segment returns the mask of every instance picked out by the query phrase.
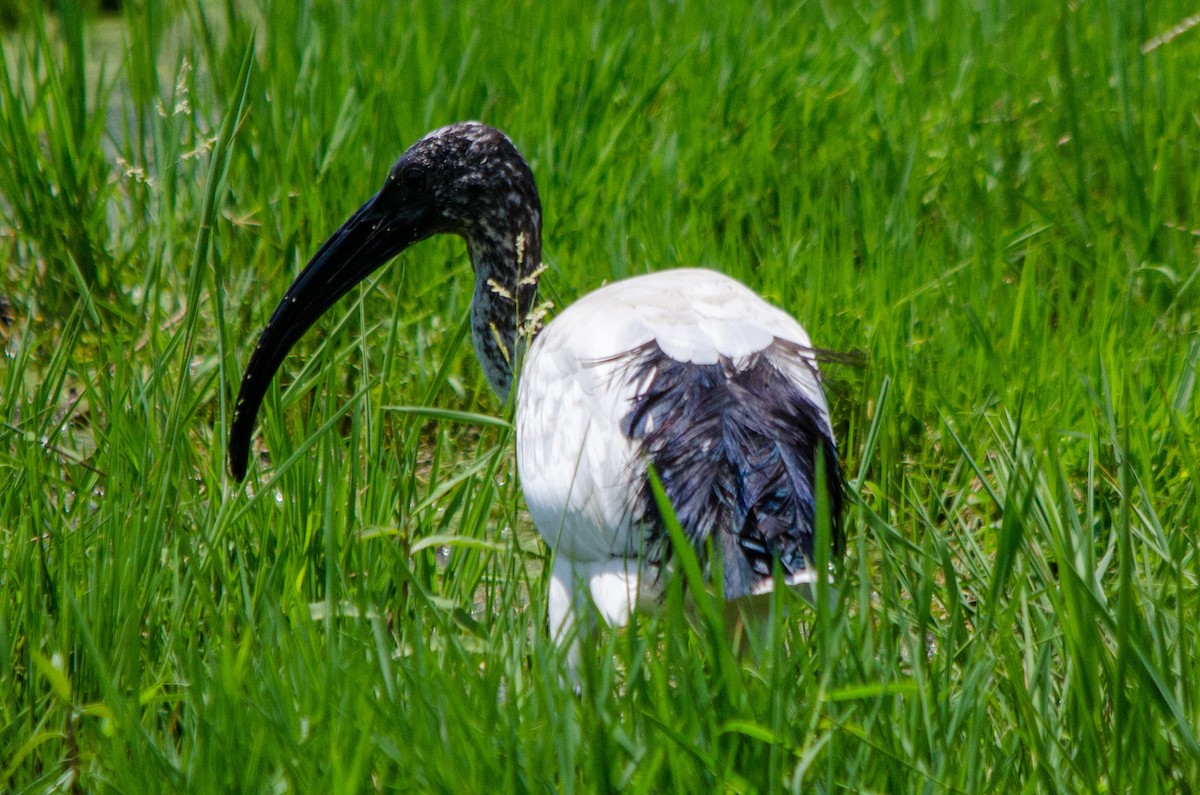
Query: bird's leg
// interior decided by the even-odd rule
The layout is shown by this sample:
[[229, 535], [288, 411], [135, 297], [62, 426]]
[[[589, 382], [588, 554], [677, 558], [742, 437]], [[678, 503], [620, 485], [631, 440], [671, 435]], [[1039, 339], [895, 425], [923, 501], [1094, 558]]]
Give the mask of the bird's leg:
[[576, 578], [574, 569], [570, 562], [556, 555], [550, 579], [548, 599], [548, 620], [550, 636], [555, 643], [561, 647], [565, 644], [567, 648], [567, 665], [570, 678], [577, 684], [580, 659], [580, 628], [575, 626], [578, 612], [576, 603], [582, 590], [582, 585]]
[[[769, 592], [742, 597], [725, 603], [724, 617], [727, 637], [732, 651], [740, 660], [760, 661], [767, 650], [776, 603], [774, 593]], [[818, 609], [816, 589], [812, 583], [802, 582], [791, 587], [814, 610]], [[784, 611], [777, 626], [783, 627], [790, 618], [789, 606], [786, 600], [779, 600], [778, 607]], [[838, 591], [830, 585], [827, 590], [829, 605], [837, 604]]]
[[558, 645], [567, 647], [567, 661], [571, 679], [578, 685], [581, 660], [581, 641], [595, 635], [597, 614], [610, 627], [618, 629], [626, 626], [639, 599], [640, 578], [636, 562], [621, 558], [600, 562], [577, 562], [557, 556], [551, 573], [548, 604], [548, 621], [551, 636]]
[[771, 614], [771, 594], [747, 596], [724, 603], [724, 621], [727, 640], [734, 657], [740, 660], [760, 660], [766, 642]]

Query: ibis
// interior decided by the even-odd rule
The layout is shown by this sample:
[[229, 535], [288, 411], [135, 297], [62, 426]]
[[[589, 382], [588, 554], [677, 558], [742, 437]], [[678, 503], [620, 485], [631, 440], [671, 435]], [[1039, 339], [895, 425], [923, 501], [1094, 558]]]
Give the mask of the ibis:
[[[506, 401], [516, 381], [515, 430], [518, 473], [532, 521], [553, 554], [548, 601], [548, 629], [560, 643], [576, 637], [575, 622], [599, 615], [612, 626], [625, 626], [633, 610], [659, 604], [673, 551], [660, 497], [664, 497], [707, 574], [727, 600], [752, 600], [780, 583], [809, 587], [818, 577], [815, 550], [819, 505], [828, 505], [831, 546], [839, 548], [843, 480], [816, 353], [803, 326], [739, 282], [709, 269], [670, 269], [614, 282], [582, 297], [541, 328], [537, 286], [542, 270], [541, 204], [531, 169], [507, 135], [480, 122], [464, 122], [437, 129], [413, 144], [392, 167], [382, 187], [321, 246], [287, 291], [262, 332], [245, 372], [235, 407], [228, 450], [231, 473], [239, 482], [245, 478], [252, 431], [268, 384], [293, 345], [342, 295], [398, 253], [437, 233], [464, 237], [475, 275], [470, 321], [475, 352], [493, 392]], [[651, 471], [662, 487], [656, 495]]]

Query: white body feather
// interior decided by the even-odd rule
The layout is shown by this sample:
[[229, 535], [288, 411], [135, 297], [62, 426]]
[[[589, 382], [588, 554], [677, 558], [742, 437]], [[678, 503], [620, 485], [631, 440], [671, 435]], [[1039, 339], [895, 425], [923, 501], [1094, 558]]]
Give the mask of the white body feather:
[[[624, 374], [619, 358], [653, 340], [667, 356], [682, 362], [712, 364], [725, 357], [736, 363], [768, 350], [778, 339], [810, 350], [809, 336], [792, 317], [764, 301], [741, 283], [716, 272], [696, 269], [677, 269], [620, 281], [586, 295], [557, 316], [531, 344], [519, 381], [516, 413], [518, 466], [525, 498], [534, 523], [556, 557], [552, 572], [549, 614], [551, 634], [562, 640], [574, 622], [574, 613], [590, 598], [609, 625], [624, 626], [631, 610], [657, 601], [657, 577], [640, 575], [641, 538], [631, 519], [638, 477], [644, 470], [637, 441], [629, 439], [620, 427], [640, 386]], [[832, 437], [827, 406], [813, 356], [802, 367], [781, 357], [778, 364], [819, 410], [826, 432]]]

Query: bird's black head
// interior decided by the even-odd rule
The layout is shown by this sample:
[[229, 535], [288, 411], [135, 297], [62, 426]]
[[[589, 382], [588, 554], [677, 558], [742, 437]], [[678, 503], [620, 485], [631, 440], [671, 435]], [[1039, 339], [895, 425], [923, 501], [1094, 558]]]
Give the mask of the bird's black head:
[[486, 277], [514, 289], [540, 262], [540, 205], [531, 170], [510, 140], [502, 132], [478, 122], [463, 122], [436, 130], [412, 145], [396, 162], [379, 192], [365, 203], [323, 244], [289, 288], [262, 333], [245, 372], [235, 406], [228, 451], [231, 474], [240, 481], [245, 476], [252, 429], [267, 387], [289, 350], [327, 309], [369, 274], [408, 247], [434, 234], [451, 233], [465, 237], [476, 264], [509, 261], [511, 274], [500, 269]]
[[516, 221], [525, 224], [534, 221], [540, 233], [540, 204], [532, 174], [526, 162], [513, 144], [502, 132], [478, 122], [462, 122], [431, 132], [410, 147], [393, 166], [377, 198], [389, 207], [421, 207], [432, 234], [442, 232], [459, 234], [469, 240], [510, 227]]

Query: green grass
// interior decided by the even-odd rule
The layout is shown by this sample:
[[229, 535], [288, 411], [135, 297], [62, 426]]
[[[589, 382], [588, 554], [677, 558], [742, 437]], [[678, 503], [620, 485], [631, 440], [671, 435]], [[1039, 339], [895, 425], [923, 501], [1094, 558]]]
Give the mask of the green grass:
[[[0, 93], [0, 505], [0, 790], [18, 792], [521, 791], [1180, 792], [1200, 782], [1200, 457], [1197, 379], [1200, 362], [1200, 29], [1152, 42], [1196, 10], [1190, 3], [880, 2], [565, 4], [204, 2], [128, 3], [115, 47], [68, 2], [54, 19], [33, 2], [23, 28], [5, 33]], [[428, 128], [474, 117], [506, 129], [532, 162], [546, 211], [546, 295], [559, 307], [609, 279], [678, 265], [710, 266], [739, 278], [802, 320], [820, 347], [867, 354], [865, 367], [828, 366], [833, 415], [853, 494], [837, 587], [811, 605], [780, 594], [768, 646], [757, 663], [732, 659], [705, 620], [684, 621], [677, 593], [662, 614], [588, 644], [579, 699], [562, 682], [563, 661], [544, 633], [544, 556], [520, 500], [508, 426], [467, 415], [506, 416], [487, 389], [463, 334], [471, 284], [462, 243], [443, 239], [420, 244], [335, 308], [299, 345], [260, 415], [264, 458], [243, 489], [223, 469], [231, 399], [255, 337], [286, 285], [328, 233], [377, 188], [394, 157]]]

